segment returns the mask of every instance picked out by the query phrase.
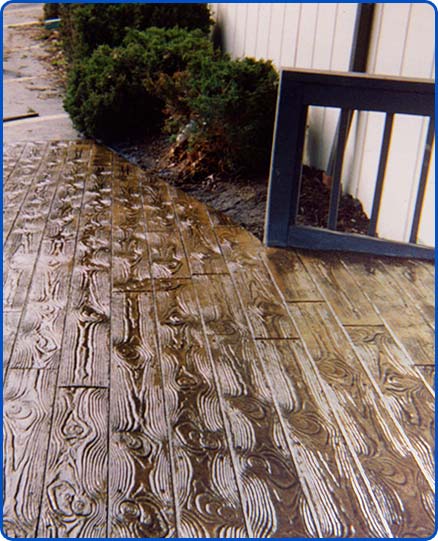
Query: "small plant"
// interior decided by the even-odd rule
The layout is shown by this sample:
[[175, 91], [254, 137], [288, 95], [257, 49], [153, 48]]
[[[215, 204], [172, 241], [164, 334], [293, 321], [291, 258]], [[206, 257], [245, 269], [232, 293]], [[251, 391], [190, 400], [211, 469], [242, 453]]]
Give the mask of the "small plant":
[[160, 94], [159, 80], [163, 77], [170, 77], [176, 72], [185, 70], [189, 62], [201, 55], [213, 55], [211, 42], [199, 30], [189, 31], [177, 28], [169, 29], [151, 28], [143, 32], [133, 30], [129, 31], [121, 46], [112, 48], [107, 45], [100, 46], [88, 57], [74, 63], [69, 77], [64, 105], [77, 128], [88, 136], [92, 136], [108, 141], [122, 138], [126, 136], [141, 136], [158, 130], [162, 124], [164, 103]]
[[207, 34], [211, 24], [210, 14], [207, 4], [172, 4], [132, 3], [109, 4], [102, 3], [98, 4], [62, 4], [60, 10], [61, 22], [61, 31], [65, 53], [69, 61], [90, 55], [99, 45], [106, 44], [113, 47], [121, 45], [129, 29], [144, 30], [151, 27], [171, 28], [176, 27], [192, 30], [199, 29]]

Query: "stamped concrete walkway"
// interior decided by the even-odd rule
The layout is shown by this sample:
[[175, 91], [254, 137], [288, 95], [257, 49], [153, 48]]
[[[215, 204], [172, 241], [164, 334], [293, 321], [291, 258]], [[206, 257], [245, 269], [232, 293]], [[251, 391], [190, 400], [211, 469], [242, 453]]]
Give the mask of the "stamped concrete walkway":
[[266, 249], [251, 235], [183, 193], [148, 176], [107, 149], [85, 141], [15, 144], [5, 148], [4, 203], [4, 497], [4, 531], [11, 537], [335, 537], [339, 536], [426, 537], [434, 531], [434, 307], [434, 268], [428, 263]]

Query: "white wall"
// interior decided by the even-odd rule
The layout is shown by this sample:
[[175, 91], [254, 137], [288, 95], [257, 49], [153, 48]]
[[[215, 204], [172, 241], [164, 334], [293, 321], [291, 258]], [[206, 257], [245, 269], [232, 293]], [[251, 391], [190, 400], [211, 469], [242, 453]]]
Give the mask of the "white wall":
[[[357, 6], [353, 3], [326, 3], [226, 4], [212, 4], [217, 19], [224, 29], [225, 47], [234, 57], [250, 56], [272, 60], [276, 67], [324, 69], [348, 72]], [[368, 72], [376, 74], [429, 78], [434, 78], [434, 58], [435, 36], [433, 7], [427, 4], [401, 4], [384, 3], [376, 5], [376, 14]], [[405, 115], [396, 115], [382, 201], [378, 232], [381, 237], [397, 240], [408, 240], [424, 146], [426, 120]], [[370, 213], [385, 115], [378, 113], [355, 113], [347, 148], [343, 174], [344, 186], [362, 201], [366, 211]], [[331, 109], [312, 108], [309, 117], [308, 136], [306, 146], [306, 161], [322, 169], [326, 169], [339, 112]], [[419, 241], [429, 245], [434, 245], [434, 159], [430, 168], [423, 214], [420, 226]]]

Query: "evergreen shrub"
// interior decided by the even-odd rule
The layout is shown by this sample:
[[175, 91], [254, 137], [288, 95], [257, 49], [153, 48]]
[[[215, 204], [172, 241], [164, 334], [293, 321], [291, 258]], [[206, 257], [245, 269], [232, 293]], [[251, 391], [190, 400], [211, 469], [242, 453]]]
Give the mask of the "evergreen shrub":
[[132, 30], [128, 32], [121, 46], [112, 48], [108, 45], [101, 45], [88, 57], [74, 63], [70, 71], [64, 107], [70, 115], [76, 128], [86, 135], [109, 141], [120, 140], [127, 136], [142, 136], [158, 130], [162, 126], [164, 102], [160, 94], [159, 80], [163, 77], [171, 77], [176, 72], [184, 71], [189, 63], [200, 55], [214, 55], [211, 43], [200, 30], [188, 31], [178, 28], [167, 29], [159, 28], [151, 28], [143, 32]]
[[199, 29], [207, 34], [211, 25], [210, 12], [207, 4], [180, 4], [128, 3], [112, 4], [102, 3], [98, 4], [61, 4], [60, 10], [61, 24], [61, 34], [66, 57], [69, 62], [89, 56], [100, 45], [106, 44], [112, 47], [121, 45], [129, 29], [145, 30], [150, 27], [172, 28], [177, 27], [190, 30]]
[[59, 17], [59, 8], [60, 4], [58, 3], [45, 3], [43, 7], [43, 11], [44, 17], [45, 20], [50, 19], [54, 19]]
[[278, 76], [271, 62], [249, 58], [234, 60], [225, 55], [220, 58], [209, 56], [200, 56], [190, 63], [185, 73], [176, 73], [171, 83], [163, 84], [162, 93], [166, 102], [167, 119], [166, 124], [167, 130], [176, 133], [186, 128], [187, 151], [197, 162], [201, 170], [204, 163], [207, 170], [235, 171], [251, 173], [267, 171], [269, 165], [274, 125], [278, 82]]

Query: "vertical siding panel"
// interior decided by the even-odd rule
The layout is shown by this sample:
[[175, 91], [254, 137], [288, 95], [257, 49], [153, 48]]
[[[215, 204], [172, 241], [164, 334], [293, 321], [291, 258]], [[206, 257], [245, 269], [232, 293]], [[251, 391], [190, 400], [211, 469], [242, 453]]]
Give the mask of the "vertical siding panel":
[[392, 4], [386, 3], [382, 5], [382, 21], [380, 31], [379, 44], [372, 73], [386, 75], [398, 75], [401, 73], [406, 35], [409, 22], [409, 14], [410, 8], [409, 4]]
[[246, 14], [246, 4], [235, 4], [234, 17], [234, 25], [233, 48], [233, 52], [236, 57], [240, 58], [245, 56], [244, 44], [245, 36]]
[[245, 45], [246, 47], [246, 38], [248, 30], [247, 22], [248, 16], [248, 4], [242, 4], [242, 19], [239, 21], [240, 27], [244, 30], [240, 32], [243, 34], [241, 44], [242, 42], [242, 56], [246, 56]]
[[356, 15], [358, 4], [354, 3], [349, 4], [345, 3], [339, 3], [338, 7], [336, 23], [336, 32], [334, 33], [332, 49], [332, 56], [330, 65], [330, 69], [336, 71], [348, 71], [351, 53], [351, 49], [354, 31]]
[[233, 26], [230, 14], [231, 9], [232, 5], [226, 4], [220, 5], [220, 20], [222, 25], [222, 29], [223, 45], [225, 50], [231, 54], [233, 54], [232, 47]]
[[230, 5], [228, 14], [229, 18], [230, 32], [230, 49], [234, 57], [238, 56], [238, 52], [236, 48], [236, 44], [237, 24], [237, 11], [238, 5], [234, 3]]
[[[372, 179], [372, 188], [367, 190], [367, 180], [376, 178], [377, 170], [378, 158], [373, 159], [373, 165], [370, 169], [370, 157], [376, 156], [376, 145], [373, 138], [369, 137], [368, 130], [373, 121], [372, 117], [373, 113], [363, 112], [359, 115], [357, 130], [357, 146], [355, 149], [355, 156], [352, 168], [352, 178], [348, 186], [348, 191], [361, 201], [365, 212], [370, 215], [372, 204], [372, 197], [375, 183]], [[383, 17], [383, 4], [376, 4], [375, 8], [374, 23], [370, 40], [370, 46], [367, 70], [370, 74], [374, 72], [379, 49], [381, 32]], [[376, 130], [372, 129], [374, 137]]]
[[[334, 31], [337, 20], [337, 4], [319, 4], [318, 9], [317, 23], [315, 30], [315, 45], [311, 68], [316, 69], [329, 70], [332, 59], [332, 47], [334, 39]], [[317, 144], [313, 158], [314, 165], [321, 169], [326, 170], [328, 158], [331, 148], [338, 115], [336, 110], [325, 108], [317, 108], [312, 111], [312, 129], [316, 137]], [[332, 133], [327, 133], [325, 129], [325, 118], [329, 113], [334, 124]]]
[[272, 18], [273, 14], [273, 4], [269, 4], [268, 15], [267, 22], [266, 20], [267, 26], [267, 31], [266, 42], [265, 51], [262, 56], [262, 58], [267, 59], [272, 59], [271, 52], [270, 54], [270, 50], [272, 43], [272, 41], [274, 37], [271, 31]]
[[[356, 180], [354, 173], [355, 160], [358, 149], [358, 143], [363, 123], [357, 111], [353, 115], [350, 130], [346, 144], [344, 159], [342, 178], [343, 191], [353, 194], [355, 189], [353, 185]], [[336, 126], [333, 121], [330, 114], [326, 114], [326, 117], [324, 127], [324, 133], [328, 135], [333, 134], [328, 138], [333, 141]]]
[[248, 34], [252, 34], [252, 30], [250, 27], [248, 23], [249, 19], [249, 15], [251, 7], [251, 4], [246, 3], [245, 5], [244, 3], [245, 9], [245, 18], [244, 22], [243, 39], [243, 53], [246, 57], [247, 55], [247, 46]]
[[[378, 228], [379, 234], [385, 238], [404, 241], [408, 240], [420, 170], [425, 137], [425, 124], [423, 119], [406, 115], [396, 115], [393, 136], [387, 168], [385, 186], [382, 199], [381, 221]], [[382, 26], [382, 37], [379, 54], [376, 59], [375, 72], [415, 77], [427, 77], [433, 49], [425, 45], [433, 42], [433, 21], [429, 22], [429, 11], [426, 5], [398, 4], [389, 5], [384, 6]], [[401, 29], [394, 33], [394, 28]]]
[[[418, 185], [418, 178], [415, 179], [416, 164], [419, 146], [424, 147], [424, 133], [421, 139], [421, 127], [422, 119], [406, 115], [395, 115], [390, 151], [386, 171], [385, 183], [382, 196], [381, 211], [378, 227], [378, 232], [382, 237], [401, 241], [408, 240], [409, 234], [405, 234], [411, 221], [409, 216], [410, 204], [409, 200], [414, 182]], [[419, 139], [423, 140], [420, 146]]]
[[383, 20], [383, 12], [384, 4], [375, 4], [374, 19], [370, 40], [370, 48], [368, 58], [367, 73], [374, 73], [379, 52], [380, 42], [382, 30]]
[[[435, 28], [433, 7], [427, 4], [411, 4], [410, 16], [405, 45], [401, 75], [409, 77], [421, 77], [426, 78], [430, 77], [430, 67], [434, 60], [434, 48], [429, 46], [434, 43]], [[422, 163], [427, 125], [427, 120], [413, 119], [412, 128], [409, 132], [405, 131], [406, 138], [410, 137], [413, 143], [415, 137], [418, 141], [414, 170], [408, 198], [408, 218], [405, 224], [404, 238], [408, 240], [413, 215]], [[430, 242], [433, 238], [433, 229], [434, 209], [424, 204], [423, 213], [424, 224], [430, 223], [430, 234], [425, 233]], [[430, 171], [434, 172], [434, 167], [431, 165]]]
[[359, 170], [357, 192], [357, 196], [362, 203], [366, 213], [370, 215], [371, 211], [376, 177], [377, 173], [384, 121], [385, 114], [381, 113], [368, 113], [366, 119], [366, 124], [363, 142], [361, 142], [362, 154], [362, 158]]
[[295, 67], [300, 68], [310, 68], [312, 60], [315, 43], [315, 33], [318, 5], [319, 4], [302, 4], [302, 12], [299, 29], [299, 33], [297, 45], [297, 50], [296, 63]]
[[[393, 134], [387, 166], [379, 220], [377, 230], [380, 236], [400, 241], [406, 223], [400, 224], [400, 218], [405, 215], [407, 208], [407, 197], [410, 181], [405, 169], [400, 169], [401, 176], [397, 175], [397, 166], [394, 162], [394, 156], [397, 160], [402, 158], [405, 166], [410, 161], [400, 155], [400, 148], [397, 149], [398, 145], [403, 144], [404, 139], [400, 137], [400, 128], [406, 120], [396, 116], [394, 121]], [[378, 40], [371, 72], [376, 74], [399, 75], [402, 69], [406, 35], [409, 23], [410, 4], [382, 4], [381, 9]], [[369, 151], [369, 160], [364, 160], [360, 182], [359, 195], [369, 214], [375, 183], [375, 175], [370, 176], [370, 161], [375, 163], [379, 156], [381, 137], [376, 137], [377, 123], [377, 114], [373, 114], [368, 117], [367, 141], [364, 142]], [[393, 182], [396, 180], [398, 188], [394, 194]], [[396, 197], [397, 203], [391, 204], [392, 195]], [[391, 178], [395, 173], [396, 179]], [[396, 27], [398, 32], [393, 32]], [[412, 145], [412, 139], [408, 144]]]
[[326, 141], [326, 144], [331, 144], [325, 138], [322, 130], [323, 122], [324, 108], [320, 107], [310, 107], [309, 110], [307, 120], [307, 134], [305, 143], [304, 158], [304, 162], [308, 165], [318, 168], [325, 169], [325, 164], [322, 163], [322, 156], [321, 151]]
[[[412, 117], [413, 129], [414, 134], [416, 129], [418, 132], [417, 142], [412, 180], [408, 196], [408, 205], [407, 216], [403, 233], [403, 238], [409, 240], [416, 200], [418, 189], [425, 146], [428, 123], [427, 119], [422, 117], [418, 118]], [[412, 132], [408, 135], [406, 132], [406, 137], [411, 137], [414, 143]]]
[[[357, 4], [328, 4], [284, 3], [260, 3], [240, 4], [226, 3], [212, 5], [215, 16], [222, 20], [224, 28], [226, 50], [237, 57], [243, 55], [271, 59], [278, 65], [326, 69], [331, 68], [347, 70]], [[336, 25], [337, 32], [332, 31]]]
[[284, 5], [286, 6], [284, 20], [284, 28], [282, 38], [282, 46], [280, 62], [281, 66], [288, 67], [292, 67], [295, 62], [295, 56], [297, 43], [298, 31], [301, 9], [301, 4], [294, 3], [289, 5], [289, 3]]
[[349, 138], [349, 144], [352, 148], [347, 148], [346, 153], [346, 159], [348, 160], [347, 179], [343, 189], [357, 198], [358, 195], [360, 172], [363, 160], [363, 143], [366, 131], [368, 113], [360, 112], [354, 116]]
[[435, 36], [434, 13], [432, 6], [428, 4], [413, 4], [411, 10], [408, 30], [406, 38], [403, 62], [401, 69], [401, 75], [409, 77], [430, 77], [430, 66], [434, 56], [434, 48], [430, 46], [434, 43]]
[[281, 52], [283, 40], [283, 35], [285, 22], [284, 17], [286, 4], [271, 4], [271, 12], [269, 34], [268, 46], [266, 58], [272, 59], [277, 69], [280, 67], [281, 61]]
[[271, 5], [263, 3], [264, 4], [259, 4], [258, 21], [257, 39], [256, 46], [256, 58], [260, 59], [263, 58], [267, 58], [267, 51], [270, 37], [269, 32], [269, 25], [271, 10]]
[[256, 56], [257, 39], [258, 19], [259, 4], [248, 4], [248, 8], [246, 30], [245, 55], [252, 57]]
[[[372, 126], [372, 113], [365, 112], [361, 112], [358, 119], [356, 140], [357, 144], [354, 149], [355, 157], [351, 168], [352, 175], [348, 182], [348, 192], [360, 199], [363, 204], [365, 212], [370, 213], [372, 205], [372, 195], [374, 188], [374, 180], [372, 180], [372, 188], [367, 188], [367, 179], [376, 179], [378, 158], [374, 158], [373, 165], [370, 169], [369, 157], [375, 156], [379, 149], [372, 148], [377, 146], [372, 138], [368, 136], [368, 129], [371, 123]], [[381, 32], [383, 17], [383, 4], [376, 4], [375, 8], [374, 23], [370, 40], [370, 46], [368, 62], [368, 73], [374, 73], [376, 62], [379, 49]], [[366, 169], [371, 172], [371, 177], [367, 174]], [[373, 137], [377, 130], [373, 129]]]
[[[348, 71], [349, 67], [356, 16], [358, 4], [354, 3], [336, 3], [335, 24], [333, 27], [333, 32], [330, 61], [328, 68], [333, 71]], [[331, 108], [327, 108], [325, 114], [323, 129], [324, 139], [329, 142], [324, 145], [324, 154], [322, 158], [323, 169], [327, 167], [331, 149], [332, 142], [335, 138], [336, 129], [338, 124], [339, 111]], [[358, 149], [356, 145], [356, 117], [354, 117], [353, 125], [351, 127], [344, 158], [343, 179], [343, 186], [348, 185], [353, 177], [352, 170]]]
[[[307, 148], [308, 154], [308, 163], [314, 167], [321, 168], [321, 149], [323, 145], [323, 139], [324, 139], [322, 131], [323, 124], [324, 108], [318, 107], [311, 107], [309, 113], [308, 121], [309, 123]], [[310, 68], [315, 68], [315, 57], [318, 44], [323, 33], [320, 28], [320, 4], [318, 3], [316, 7], [315, 23], [313, 37], [312, 55], [310, 61]]]
[[[296, 46], [294, 65], [295, 68], [311, 68], [314, 53], [315, 43], [315, 37], [319, 4], [302, 4]], [[308, 130], [304, 150], [304, 160], [307, 164], [317, 166], [318, 158], [317, 150], [320, 142], [320, 135], [317, 128], [318, 120], [318, 113], [314, 107], [310, 107], [307, 122]]]
[[[372, 156], [376, 156], [376, 150], [372, 148], [377, 146], [368, 133], [369, 126], [372, 125], [372, 113], [364, 112], [360, 112], [357, 125], [357, 145], [354, 150], [355, 155], [351, 170], [352, 170], [352, 176], [348, 183], [348, 192], [352, 194], [362, 202], [365, 212], [370, 214], [372, 205], [372, 197], [375, 182], [372, 180], [372, 188], [367, 188], [367, 179], [376, 179], [378, 158], [374, 158], [373, 167], [369, 168], [370, 164], [369, 161]], [[383, 4], [376, 4], [375, 8], [374, 23], [370, 40], [370, 46], [367, 71], [372, 74], [375, 68], [380, 42], [381, 31], [383, 16]], [[367, 172], [367, 168], [371, 173], [371, 178]], [[381, 134], [378, 139], [381, 140]]]

